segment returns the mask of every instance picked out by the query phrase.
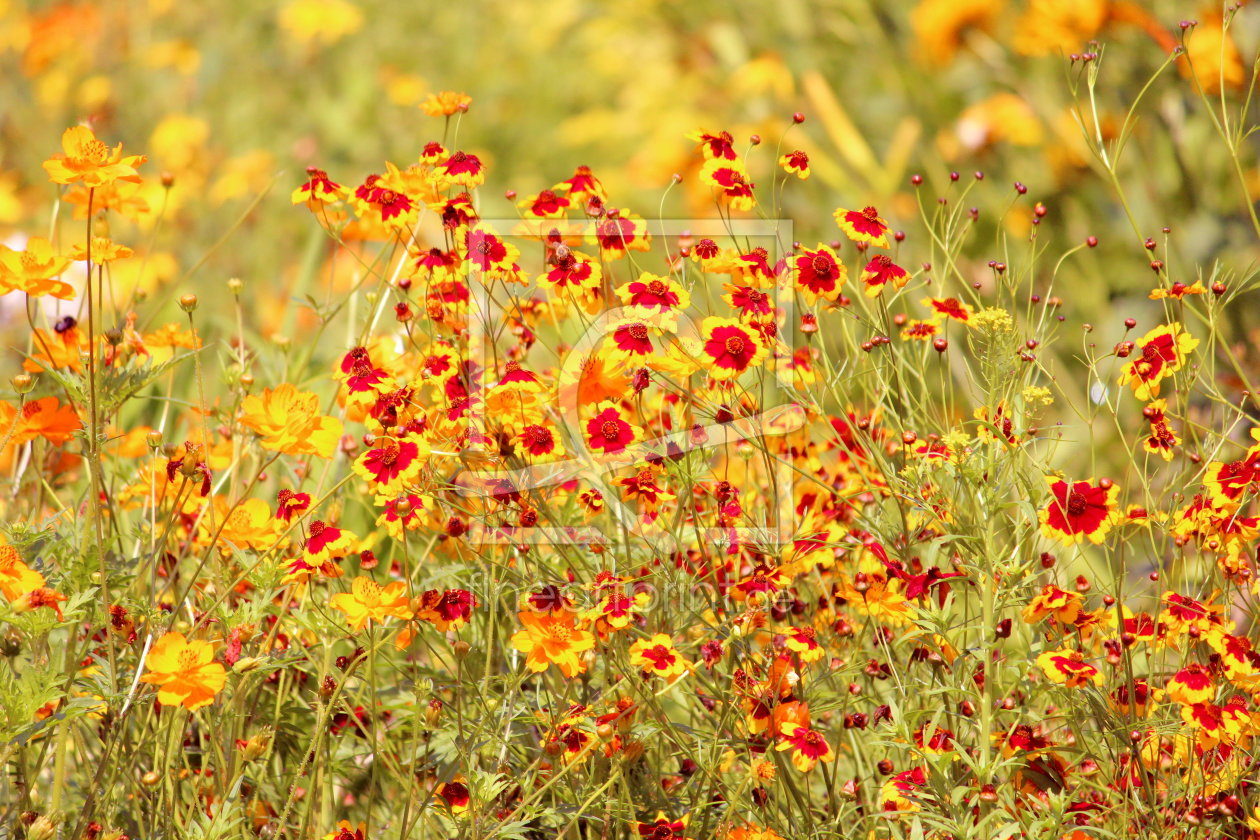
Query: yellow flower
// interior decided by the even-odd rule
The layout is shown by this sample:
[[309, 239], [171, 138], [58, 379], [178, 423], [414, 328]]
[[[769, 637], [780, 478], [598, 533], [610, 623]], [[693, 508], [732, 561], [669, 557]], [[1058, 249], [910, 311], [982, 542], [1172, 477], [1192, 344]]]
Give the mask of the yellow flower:
[[527, 654], [527, 666], [531, 671], [540, 672], [546, 670], [550, 664], [556, 664], [566, 677], [573, 677], [585, 671], [586, 667], [579, 654], [594, 647], [595, 641], [592, 633], [575, 627], [576, 613], [568, 610], [538, 613], [527, 610], [518, 615], [525, 629], [514, 634], [511, 641], [516, 649]]
[[319, 399], [314, 393], [300, 391], [293, 385], [285, 383], [274, 389], [266, 389], [262, 395], [249, 395], [243, 402], [240, 423], [260, 435], [263, 448], [288, 454], [311, 454], [326, 458], [331, 456], [336, 448], [342, 429], [340, 420], [320, 414]]
[[145, 660], [146, 673], [140, 678], [142, 682], [159, 686], [158, 701], [163, 706], [181, 706], [193, 710], [209, 705], [226, 684], [226, 671], [223, 665], [215, 661], [213, 647], [209, 642], [186, 639], [180, 632], [165, 634], [155, 643]]
[[86, 187], [93, 188], [103, 186], [119, 181], [140, 182], [140, 178], [135, 167], [146, 161], [146, 157], [142, 155], [123, 156], [121, 144], [111, 149], [102, 141], [96, 138], [92, 130], [84, 126], [75, 126], [63, 132], [62, 143], [63, 153], [55, 155], [43, 164], [52, 181], [61, 184], [69, 184], [81, 181]]
[[373, 620], [381, 622], [390, 617], [407, 619], [411, 617], [405, 582], [396, 581], [382, 587], [369, 577], [359, 576], [353, 581], [351, 593], [336, 593], [330, 600], [330, 606], [344, 613], [349, 621], [352, 631], [357, 632]]
[[300, 43], [306, 45], [330, 45], [359, 30], [363, 24], [363, 13], [358, 7], [346, 0], [292, 0], [280, 9], [278, 17], [280, 27]]
[[26, 565], [21, 559], [16, 548], [8, 544], [0, 545], [0, 592], [8, 601], [13, 602], [30, 592], [37, 590], [45, 584], [42, 574]]
[[72, 299], [75, 294], [73, 287], [57, 278], [70, 266], [71, 258], [55, 253], [47, 239], [35, 237], [28, 240], [25, 251], [16, 251], [0, 244], [0, 294], [18, 290], [32, 296], [52, 295], [61, 299]]
[[1109, 0], [1032, 0], [1017, 24], [1013, 47], [1020, 54], [1037, 56], [1080, 51], [1088, 40], [1096, 35], [1106, 20], [1110, 5]]
[[999, 0], [921, 0], [911, 13], [911, 22], [920, 54], [931, 63], [938, 65], [947, 65], [953, 60], [964, 39], [965, 31], [970, 28], [988, 31], [1002, 13], [1004, 3]]
[[424, 113], [430, 116], [444, 116], [448, 117], [462, 111], [467, 111], [473, 99], [466, 94], [449, 91], [443, 91], [435, 94], [430, 94], [420, 106]]

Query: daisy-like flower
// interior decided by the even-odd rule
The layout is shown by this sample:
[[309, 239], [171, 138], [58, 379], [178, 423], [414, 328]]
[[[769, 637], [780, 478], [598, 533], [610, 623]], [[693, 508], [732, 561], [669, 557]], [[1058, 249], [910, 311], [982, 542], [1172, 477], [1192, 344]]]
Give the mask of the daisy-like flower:
[[[1234, 509], [1240, 504], [1247, 491], [1260, 482], [1260, 442], [1247, 449], [1243, 457], [1229, 462], [1215, 461], [1209, 463], [1204, 479], [1204, 485], [1210, 497], [1217, 505], [1229, 509]], [[1253, 439], [1260, 441], [1260, 428], [1251, 431]], [[1153, 422], [1151, 434], [1155, 433]]]
[[903, 327], [900, 334], [903, 341], [917, 340], [922, 341], [928, 341], [940, 334], [941, 329], [935, 319], [930, 320], [911, 320]]
[[1120, 386], [1132, 386], [1136, 398], [1144, 400], [1153, 399], [1159, 395], [1161, 381], [1182, 368], [1188, 355], [1199, 343], [1177, 323], [1157, 326], [1136, 342], [1134, 356], [1126, 365], [1119, 381]]
[[734, 140], [732, 135], [726, 131], [711, 133], [701, 130], [688, 133], [687, 138], [700, 143], [700, 150], [703, 156], [707, 160], [717, 159], [731, 161], [737, 160], [738, 156], [733, 144]]
[[198, 640], [189, 640], [181, 633], [173, 632], [164, 635], [154, 643], [145, 660], [145, 672], [140, 682], [159, 686], [158, 703], [164, 706], [182, 706], [192, 711], [209, 705], [226, 684], [226, 668], [214, 660], [214, 649], [211, 643]]
[[953, 320], [970, 325], [973, 310], [968, 304], [964, 303], [953, 297], [939, 298], [928, 297], [923, 299], [922, 303], [932, 309], [935, 315], [941, 315]]
[[440, 182], [447, 186], [459, 186], [470, 190], [485, 182], [485, 167], [478, 156], [461, 151], [456, 151], [435, 167]]
[[353, 463], [353, 471], [368, 483], [369, 487], [376, 496], [391, 496], [415, 483], [425, 464], [429, 453], [429, 445], [425, 440], [415, 435], [409, 435], [398, 439], [385, 438], [379, 439], [379, 445], [361, 454]]
[[92, 130], [84, 126], [74, 126], [64, 132], [62, 138], [62, 152], [44, 162], [43, 166], [53, 183], [66, 184], [81, 182], [88, 188], [102, 187], [120, 181], [139, 183], [141, 179], [135, 168], [146, 161], [145, 155], [122, 155], [122, 143], [112, 149], [96, 137]]
[[899, 289], [904, 287], [909, 281], [909, 273], [903, 268], [894, 263], [890, 257], [882, 253], [872, 258], [865, 267], [861, 278], [866, 287], [865, 294], [869, 297], [878, 297], [889, 284]]
[[462, 92], [448, 91], [442, 91], [429, 94], [419, 107], [428, 116], [438, 116], [449, 117], [462, 112], [467, 112], [472, 103], [472, 97]]
[[570, 610], [562, 609], [543, 612], [523, 611], [518, 615], [524, 629], [513, 635], [511, 640], [514, 647], [527, 655], [526, 666], [532, 671], [541, 672], [553, 664], [557, 665], [565, 677], [571, 678], [585, 671], [587, 667], [579, 655], [595, 646], [595, 639], [593, 634], [576, 626], [577, 614]]
[[436, 795], [442, 799], [452, 814], [460, 814], [468, 810], [471, 800], [470, 791], [462, 774], [457, 774], [451, 781], [440, 784], [435, 791]]
[[310, 525], [307, 531], [307, 538], [303, 551], [303, 559], [313, 566], [318, 566], [329, 560], [343, 557], [350, 552], [354, 539], [353, 534], [331, 523], [315, 520]]
[[690, 303], [690, 293], [670, 277], [664, 277], [644, 272], [640, 277], [618, 288], [615, 292], [624, 304], [645, 309], [663, 314], [688, 307]]
[[1190, 285], [1176, 281], [1168, 288], [1159, 287], [1152, 290], [1147, 297], [1152, 300], [1157, 300], [1169, 298], [1180, 300], [1188, 295], [1198, 295], [1205, 294], [1207, 289], [1198, 281]]
[[48, 240], [38, 237], [33, 237], [27, 241], [25, 251], [17, 251], [0, 244], [0, 295], [16, 290], [32, 296], [51, 295], [60, 299], [72, 299], [75, 294], [73, 287], [57, 278], [68, 268], [72, 261], [72, 257], [56, 254]]
[[1072, 625], [1080, 615], [1082, 610], [1082, 599], [1080, 594], [1068, 592], [1050, 584], [1046, 584], [1038, 595], [1032, 599], [1022, 612], [1022, 618], [1026, 623], [1033, 624], [1050, 615], [1055, 621], [1064, 625]]
[[719, 380], [733, 379], [763, 362], [769, 352], [763, 337], [746, 325], [734, 319], [713, 316], [704, 319], [701, 325], [701, 359], [710, 376]]
[[514, 439], [521, 453], [528, 458], [547, 458], [563, 456], [565, 450], [563, 444], [557, 431], [551, 424], [544, 422], [523, 425]]
[[741, 321], [753, 321], [761, 323], [772, 320], [771, 316], [775, 309], [773, 301], [768, 293], [751, 286], [739, 286], [732, 284], [723, 284], [726, 291], [723, 298], [733, 309], [737, 310]]
[[879, 216], [878, 210], [870, 205], [860, 211], [837, 209], [833, 214], [837, 224], [851, 241], [867, 244], [876, 247], [888, 247], [887, 235], [889, 228], [887, 222]]
[[[1150, 432], [1142, 441], [1143, 450], [1158, 455], [1165, 461], [1171, 461], [1175, 449], [1181, 442], [1177, 434], [1169, 425], [1165, 414], [1166, 400], [1161, 399], [1153, 401], [1143, 408], [1143, 415], [1150, 425]], [[1213, 463], [1208, 470], [1210, 476], [1212, 472]]]
[[389, 618], [410, 619], [412, 614], [406, 592], [407, 584], [403, 581], [394, 581], [383, 587], [367, 576], [359, 576], [353, 581], [351, 593], [335, 593], [330, 599], [329, 606], [345, 614], [353, 632], [357, 632], [372, 621], [382, 622]]
[[640, 216], [623, 212], [615, 214], [610, 213], [608, 217], [598, 222], [595, 226], [594, 235], [603, 255], [607, 259], [620, 259], [630, 250], [647, 251], [650, 247], [650, 237], [646, 223]]
[[573, 176], [555, 185], [553, 190], [565, 193], [572, 202], [584, 202], [594, 198], [602, 200], [606, 198], [606, 193], [601, 183], [594, 175], [589, 166], [578, 166]]
[[402, 182], [402, 175], [394, 164], [386, 162], [386, 175], [375, 174], [369, 175], [362, 184], [355, 190], [353, 195], [358, 213], [361, 217], [395, 226], [408, 226], [414, 221], [418, 213], [418, 205], [407, 193]]
[[307, 167], [308, 180], [295, 189], [291, 195], [291, 204], [305, 204], [313, 211], [318, 211], [326, 204], [347, 199], [350, 191], [342, 185], [331, 180], [326, 171], [315, 167]]
[[44, 586], [45, 579], [41, 573], [29, 567], [21, 558], [16, 548], [6, 543], [0, 545], [0, 594], [12, 603], [29, 592], [37, 590]]
[[602, 271], [598, 263], [586, 255], [566, 247], [551, 255], [548, 261], [549, 269], [539, 277], [539, 282], [544, 283], [557, 291], [575, 291], [599, 289], [601, 285]]
[[657, 353], [653, 342], [652, 329], [647, 321], [635, 319], [627, 319], [615, 326], [604, 339], [604, 347], [610, 357], [633, 368], [647, 363]]
[[1216, 690], [1211, 674], [1206, 667], [1197, 663], [1192, 663], [1178, 671], [1171, 677], [1164, 688], [1168, 699], [1187, 705], [1206, 703], [1214, 698]]
[[647, 639], [642, 639], [631, 645], [629, 651], [631, 663], [640, 668], [644, 674], [658, 676], [668, 680], [678, 677], [686, 673], [690, 665], [675, 648], [669, 634], [656, 634]]
[[775, 749], [781, 751], [791, 751], [791, 760], [794, 767], [801, 772], [808, 772], [814, 768], [819, 761], [826, 762], [834, 761], [835, 756], [824, 734], [804, 724], [793, 722], [786, 722], [781, 725], [779, 731], [780, 740]]
[[594, 415], [585, 424], [587, 448], [612, 455], [622, 452], [639, 438], [641, 433], [639, 428], [626, 419], [618, 403], [612, 400], [608, 400], [597, 405]]
[[416, 606], [415, 619], [432, 623], [438, 631], [444, 633], [450, 630], [457, 630], [466, 624], [473, 609], [480, 604], [475, 596], [465, 589], [443, 590], [426, 590], [420, 597]]
[[1084, 661], [1084, 656], [1080, 651], [1064, 649], [1055, 651], [1048, 651], [1037, 657], [1036, 664], [1052, 682], [1072, 688], [1085, 686], [1092, 683], [1096, 685], [1103, 683], [1103, 676], [1096, 667]]
[[681, 819], [675, 820], [668, 818], [662, 810], [652, 822], [635, 822], [636, 834], [643, 840], [689, 840], [685, 836], [688, 818], [686, 816]]
[[308, 454], [326, 458], [331, 457], [337, 446], [342, 430], [342, 423], [335, 418], [321, 415], [319, 399], [315, 393], [299, 391], [293, 384], [284, 383], [274, 389], [265, 389], [262, 395], [248, 395], [242, 403], [241, 424], [259, 434], [262, 448], [292, 455]]
[[753, 192], [755, 185], [750, 179], [741, 161], [716, 158], [706, 162], [700, 173], [701, 181], [714, 188], [720, 199], [732, 209], [738, 211], [750, 211], [756, 204]]
[[826, 245], [820, 244], [813, 250], [805, 250], [791, 261], [794, 286], [812, 306], [820, 299], [836, 301], [847, 278], [847, 268]]
[[495, 235], [484, 230], [474, 229], [468, 231], [465, 241], [468, 259], [479, 271], [507, 270], [511, 268], [520, 255], [519, 249]]
[[1047, 537], [1056, 538], [1067, 546], [1086, 540], [1099, 545], [1119, 518], [1117, 500], [1120, 488], [1108, 479], [1101, 479], [1096, 486], [1092, 481], [1078, 481], [1070, 484], [1050, 475], [1047, 479], [1052, 498], [1039, 513], [1042, 533]]
[[570, 206], [570, 199], [562, 193], [555, 190], [544, 190], [521, 201], [516, 205], [524, 210], [526, 216], [536, 219], [558, 219], [563, 217]]
[[810, 175], [809, 158], [805, 152], [796, 150], [781, 156], [778, 161], [779, 166], [787, 173], [796, 175], [801, 180], [808, 179]]

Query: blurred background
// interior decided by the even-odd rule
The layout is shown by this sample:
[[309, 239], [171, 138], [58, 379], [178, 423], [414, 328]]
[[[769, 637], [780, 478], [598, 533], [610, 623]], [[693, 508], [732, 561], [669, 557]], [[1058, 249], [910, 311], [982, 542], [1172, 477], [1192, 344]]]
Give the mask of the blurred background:
[[[1186, 283], [1218, 258], [1227, 272], [1243, 273], [1260, 258], [1251, 212], [1260, 190], [1254, 135], [1232, 156], [1217, 132], [1222, 102], [1233, 120], [1253, 83], [1260, 14], [1246, 7], [1224, 28], [1225, 6], [1188, 0], [934, 0], [888, 3], [859, 0], [752, 0], [740, 3], [570, 0], [418, 4], [346, 0], [196, 3], [138, 0], [44, 3], [0, 0], [0, 241], [48, 233], [57, 193], [40, 168], [66, 126], [88, 120], [103, 139], [149, 155], [142, 197], [151, 210], [115, 236], [141, 256], [112, 267], [118, 285], [194, 292], [234, 275], [249, 281], [263, 335], [295, 272], [316, 263], [323, 233], [288, 197], [312, 164], [352, 187], [389, 160], [405, 167], [431, 139], [481, 155], [491, 168], [480, 198], [485, 215], [516, 213], [502, 192], [535, 193], [588, 164], [608, 187], [612, 203], [648, 218], [712, 212], [711, 195], [690, 176], [700, 164], [688, 132], [728, 130], [742, 152], [755, 133], [765, 146], [749, 159], [753, 178], [770, 186], [777, 148], [807, 151], [814, 176], [788, 185], [778, 209], [763, 194], [761, 211], [790, 217], [801, 240], [835, 239], [832, 209], [875, 203], [895, 226], [914, 232], [918, 208], [909, 175], [923, 173], [922, 199], [929, 207], [950, 188], [949, 171], [987, 173], [966, 200], [982, 209], [972, 270], [987, 283], [999, 231], [1024, 237], [1033, 200], [1047, 205], [1041, 240], [1054, 256], [1094, 234], [1102, 244], [1066, 265], [1059, 285], [1068, 312], [1142, 314], [1153, 279], [1141, 238], [1151, 236]], [[1084, 138], [1118, 138], [1139, 95], [1132, 135], [1116, 168], [1128, 212]], [[420, 108], [428, 95], [445, 89], [471, 95], [470, 111], [450, 124]], [[1091, 65], [1100, 68], [1091, 108], [1083, 80]], [[1101, 62], [1072, 61], [1070, 55], [1102, 51]], [[1170, 56], [1183, 40], [1193, 63]], [[1029, 191], [1015, 210], [1015, 180]], [[682, 187], [667, 191], [673, 173], [685, 175]], [[174, 178], [169, 192], [158, 182], [161, 171]]]

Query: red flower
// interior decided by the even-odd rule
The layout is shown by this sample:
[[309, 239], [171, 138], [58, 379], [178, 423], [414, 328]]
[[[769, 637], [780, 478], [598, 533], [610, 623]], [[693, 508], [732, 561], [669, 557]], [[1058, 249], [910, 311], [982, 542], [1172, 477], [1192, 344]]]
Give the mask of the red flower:
[[1065, 481], [1047, 476], [1052, 498], [1046, 507], [1039, 512], [1042, 533], [1048, 537], [1056, 538], [1068, 545], [1081, 542], [1085, 538], [1096, 544], [1101, 543], [1112, 526], [1118, 520], [1117, 507], [1118, 486], [1104, 479], [1097, 487], [1089, 481], [1079, 481], [1069, 485]]
[[819, 760], [826, 762], [834, 761], [834, 755], [823, 733], [798, 723], [788, 722], [782, 724], [780, 728], [781, 742], [776, 746], [779, 751], [792, 750], [792, 764], [802, 772], [807, 772], [813, 768]]
[[559, 290], [564, 290], [569, 288], [584, 289], [600, 288], [602, 273], [599, 265], [583, 254], [565, 248], [562, 253], [558, 251], [549, 258], [550, 268], [540, 279], [550, 284]]
[[640, 278], [619, 288], [616, 293], [626, 305], [640, 307], [665, 313], [675, 309], [685, 308], [690, 305], [690, 294], [670, 278], [662, 277], [645, 272]]
[[536, 218], [551, 219], [562, 217], [570, 204], [570, 200], [553, 190], [544, 190], [536, 195], [530, 197], [519, 203], [519, 206], [526, 210], [527, 214]]
[[909, 274], [905, 269], [895, 264], [889, 256], [881, 254], [870, 260], [863, 271], [862, 280], [866, 287], [865, 294], [870, 297], [875, 297], [881, 294], [885, 286], [890, 283], [899, 289], [905, 286], [909, 279]]
[[717, 190], [719, 197], [733, 209], [743, 211], [751, 210], [756, 203], [753, 194], [754, 185], [740, 161], [717, 158], [708, 161], [701, 170], [700, 176], [701, 180]]
[[709, 160], [718, 159], [733, 161], [739, 157], [733, 146], [733, 137], [728, 131], [723, 131], [713, 134], [701, 131], [697, 131], [688, 135], [689, 139], [695, 140], [701, 143], [700, 149], [704, 157]]
[[710, 316], [702, 322], [701, 328], [703, 347], [703, 357], [710, 376], [719, 380], [735, 378], [763, 361], [768, 351], [762, 339], [754, 332], [736, 320]]
[[878, 247], [888, 247], [887, 237], [888, 225], [879, 215], [875, 207], [869, 206], [860, 211], [852, 211], [838, 208], [833, 214], [837, 224], [850, 240]]
[[623, 417], [621, 410], [614, 401], [606, 401], [597, 406], [597, 413], [586, 423], [587, 441], [588, 448], [601, 451], [607, 454], [616, 454], [623, 451], [638, 439], [639, 429]]
[[1171, 375], [1182, 367], [1188, 354], [1198, 345], [1198, 340], [1182, 331], [1180, 323], [1157, 326], [1136, 342], [1137, 355], [1127, 363], [1119, 381], [1120, 386], [1131, 385], [1137, 398], [1145, 400], [1158, 396], [1161, 380]]
[[940, 299], [929, 297], [922, 300], [923, 304], [929, 306], [935, 313], [963, 323], [970, 323], [972, 312], [971, 308], [966, 304], [953, 297]]
[[472, 188], [482, 183], [485, 177], [484, 167], [481, 161], [477, 156], [461, 151], [456, 151], [445, 160], [437, 165], [436, 169], [445, 181], [451, 184], [457, 184], [467, 188]]
[[750, 286], [738, 286], [726, 283], [724, 287], [728, 292], [722, 297], [732, 308], [737, 310], [741, 320], [750, 321], [762, 321], [774, 311], [774, 306], [769, 295], [765, 292]]
[[847, 277], [847, 268], [836, 259], [835, 253], [825, 245], [819, 244], [814, 251], [806, 250], [792, 260], [793, 276], [796, 289], [804, 295], [812, 306], [819, 298], [831, 301], [836, 300]]
[[278, 508], [275, 517], [289, 523], [294, 515], [305, 511], [310, 507], [312, 499], [308, 493], [297, 493], [288, 489], [281, 489], [277, 495]]

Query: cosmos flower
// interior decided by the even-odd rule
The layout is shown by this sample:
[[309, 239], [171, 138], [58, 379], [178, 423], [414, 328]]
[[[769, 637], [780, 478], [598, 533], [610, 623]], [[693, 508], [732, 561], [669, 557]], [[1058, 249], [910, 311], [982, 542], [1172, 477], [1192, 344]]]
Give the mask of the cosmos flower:
[[226, 670], [223, 665], [215, 661], [213, 644], [205, 641], [186, 639], [182, 633], [172, 632], [164, 635], [153, 644], [145, 661], [145, 672], [140, 682], [159, 686], [158, 701], [163, 706], [182, 706], [190, 710], [195, 710], [209, 705], [226, 684]]

